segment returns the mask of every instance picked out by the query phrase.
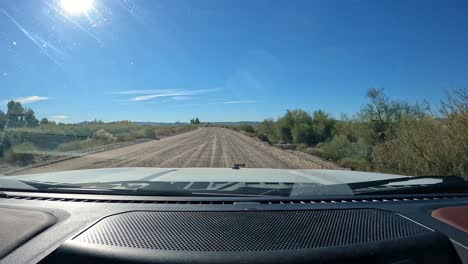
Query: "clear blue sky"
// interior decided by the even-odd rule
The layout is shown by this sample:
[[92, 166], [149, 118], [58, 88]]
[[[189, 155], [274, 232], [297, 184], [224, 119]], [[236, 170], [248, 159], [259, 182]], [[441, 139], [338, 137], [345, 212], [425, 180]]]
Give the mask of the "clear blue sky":
[[94, 0], [91, 9], [74, 12], [58, 0], [2, 0], [0, 5], [0, 100], [3, 109], [6, 100], [15, 98], [36, 110], [38, 117], [49, 117], [66, 122], [75, 122], [97, 118], [106, 121], [122, 120], [171, 122], [188, 120], [196, 115], [203, 121], [261, 120], [268, 117], [279, 117], [287, 109], [302, 108], [308, 111], [322, 109], [337, 116], [341, 113], [355, 113], [365, 102], [365, 91], [371, 87], [383, 87], [390, 97], [414, 102], [425, 99], [434, 104], [440, 100], [448, 88], [468, 88], [468, 1], [405, 1], [383, 0], [358, 1], [310, 0], [301, 1], [221, 0], [206, 1], [156, 0]]

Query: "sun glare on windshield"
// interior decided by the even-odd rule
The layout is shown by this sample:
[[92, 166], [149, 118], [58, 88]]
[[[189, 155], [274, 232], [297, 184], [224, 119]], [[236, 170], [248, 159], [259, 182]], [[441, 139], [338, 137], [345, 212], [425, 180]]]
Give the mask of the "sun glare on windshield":
[[87, 13], [93, 6], [93, 0], [60, 0], [60, 6], [68, 13], [72, 15], [79, 15]]

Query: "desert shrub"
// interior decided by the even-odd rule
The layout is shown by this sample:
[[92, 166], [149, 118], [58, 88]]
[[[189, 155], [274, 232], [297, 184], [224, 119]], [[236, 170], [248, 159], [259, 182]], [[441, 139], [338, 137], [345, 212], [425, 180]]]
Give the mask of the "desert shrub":
[[[457, 175], [468, 176], [468, 149], [455, 135], [461, 132], [451, 130], [453, 129], [443, 121], [431, 119], [426, 119], [422, 120], [416, 120], [406, 121], [401, 124], [399, 128], [395, 139], [379, 145], [374, 148], [374, 161], [377, 170], [392, 173], [396, 173], [412, 175]], [[464, 131], [468, 134], [468, 130]]]
[[143, 129], [142, 129], [141, 133], [144, 138], [155, 139], [159, 138], [158, 137], [156, 130], [152, 127], [147, 127]]
[[86, 149], [106, 144], [109, 144], [106, 141], [93, 138], [88, 138], [84, 140], [70, 142], [61, 144], [57, 148], [58, 151], [64, 152], [80, 150]]
[[239, 128], [241, 131], [244, 131], [248, 133], [254, 133], [256, 132], [254, 127], [250, 125], [244, 124], [242, 125], [240, 125]]
[[412, 175], [436, 175], [440, 176], [451, 175], [468, 176], [468, 94], [466, 90], [458, 90], [451, 92], [443, 102], [437, 118], [427, 117], [421, 119], [409, 118], [403, 119], [398, 128], [394, 139], [383, 144], [377, 145], [374, 150], [374, 158], [376, 169], [380, 171]]
[[296, 146], [296, 150], [300, 151], [305, 152], [307, 151], [308, 147], [307, 145], [302, 143], [303, 144], [299, 144]]
[[371, 150], [367, 143], [362, 139], [360, 139], [356, 142], [352, 142], [344, 135], [336, 135], [332, 140], [326, 143], [321, 143], [317, 149], [323, 152], [319, 155], [325, 158], [336, 161], [343, 166], [355, 169], [369, 169], [371, 166], [368, 161], [368, 157]]
[[348, 157], [352, 155], [352, 144], [345, 135], [337, 135], [329, 142], [321, 145], [320, 148], [323, 152], [325, 158], [337, 161], [345, 157]]
[[110, 133], [108, 132], [104, 129], [100, 129], [94, 133], [93, 137], [100, 140], [104, 142], [112, 142], [116, 140], [117, 138]]
[[306, 149], [306, 153], [308, 153], [308, 154], [324, 158], [324, 154], [322, 150], [320, 148], [316, 147], [310, 147]]
[[22, 143], [14, 146], [7, 150], [4, 156], [5, 161], [13, 163], [23, 163], [21, 164], [31, 163], [34, 157], [34, 155], [38, 154], [39, 152], [37, 148], [33, 143], [29, 142], [24, 142]]
[[257, 136], [261, 141], [265, 142], [270, 143], [269, 137], [266, 135], [262, 133], [258, 133]]

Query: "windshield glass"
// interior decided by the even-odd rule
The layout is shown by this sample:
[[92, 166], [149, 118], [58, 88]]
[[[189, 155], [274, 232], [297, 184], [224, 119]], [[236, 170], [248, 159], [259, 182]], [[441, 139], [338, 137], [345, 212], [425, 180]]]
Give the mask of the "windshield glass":
[[[173, 0], [18, 0], [0, 2], [0, 175], [0, 189], [29, 189], [70, 192], [81, 188], [97, 192], [103, 189], [137, 190], [141, 192], [191, 194], [210, 189], [210, 195], [283, 195], [287, 196], [366, 193], [371, 186], [351, 184], [394, 179], [410, 176], [455, 176], [468, 177], [468, 33], [468, 3], [457, 1], [358, 1], [258, 0], [254, 1], [210, 0], [193, 1]], [[454, 183], [441, 178], [420, 178], [416, 185]], [[191, 188], [193, 182], [198, 182], [203, 188]], [[377, 182], [380, 187], [397, 183]], [[468, 190], [445, 188], [447, 192]]]

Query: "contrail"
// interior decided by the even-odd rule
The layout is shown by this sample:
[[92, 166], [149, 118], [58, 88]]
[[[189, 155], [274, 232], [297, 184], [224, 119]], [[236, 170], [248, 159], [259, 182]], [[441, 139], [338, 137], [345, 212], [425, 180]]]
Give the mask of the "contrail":
[[102, 46], [105, 44], [102, 41], [89, 31], [73, 20], [68, 17], [68, 16], [58, 9], [49, 3], [45, 1], [42, 2], [58, 13], [70, 22], [81, 30], [86, 33], [92, 38], [99, 43], [100, 46]]
[[53, 62], [59, 66], [62, 66], [53, 56], [44, 46], [44, 45], [48, 46], [53, 49], [52, 50], [57, 52], [60, 55], [64, 54], [63, 53], [53, 46], [48, 44], [47, 42], [38, 36], [34, 34], [32, 34], [28, 31], [18, 22], [4, 10], [0, 8], [0, 11], [16, 25], [39, 49], [45, 55]]

